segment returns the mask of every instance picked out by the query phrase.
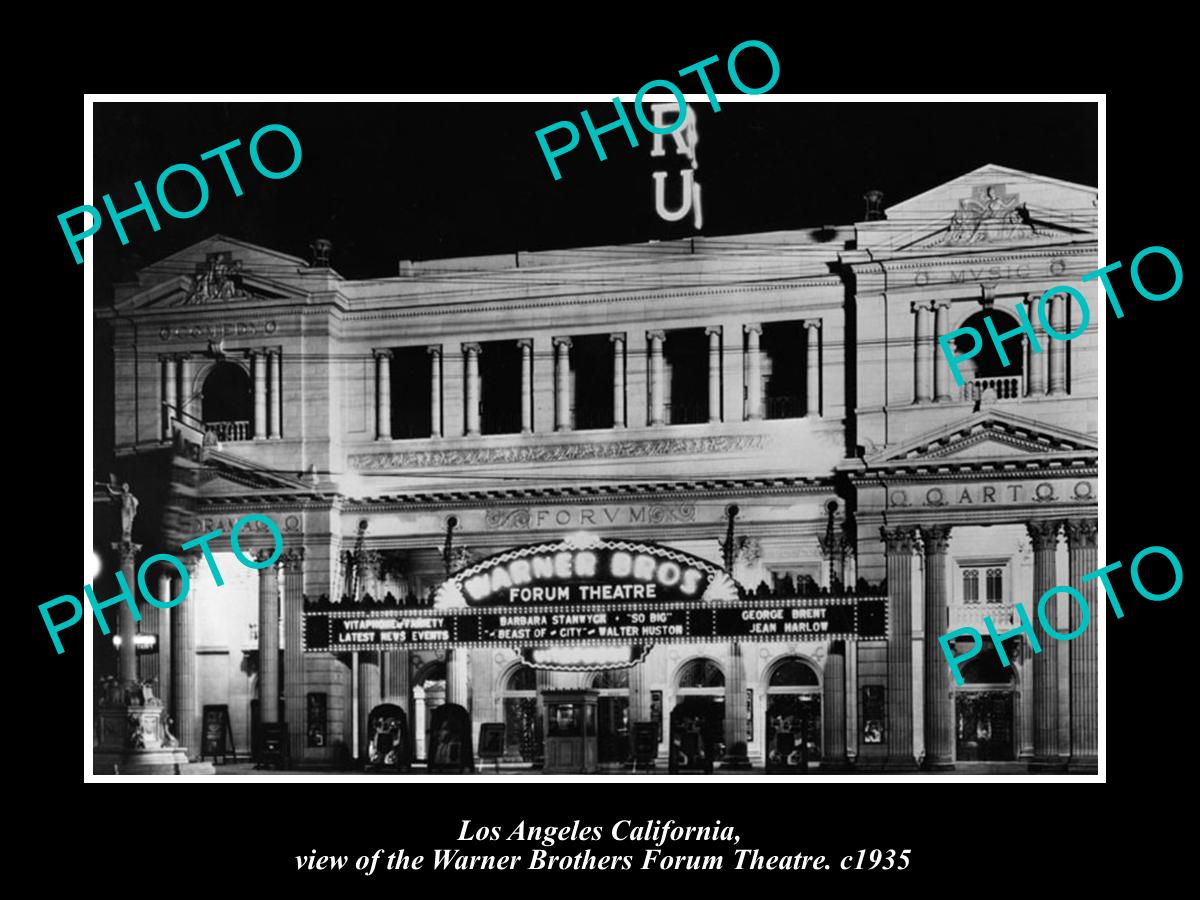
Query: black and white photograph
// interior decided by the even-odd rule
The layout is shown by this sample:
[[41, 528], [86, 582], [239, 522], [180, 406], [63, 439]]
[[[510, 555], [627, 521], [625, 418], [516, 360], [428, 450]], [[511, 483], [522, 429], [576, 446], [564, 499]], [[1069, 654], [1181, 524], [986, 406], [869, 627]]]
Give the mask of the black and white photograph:
[[[619, 113], [611, 100], [295, 99], [97, 100], [90, 109], [96, 231], [68, 218], [62, 254], [82, 250], [92, 281], [92, 546], [97, 556], [96, 601], [76, 628], [89, 629], [90, 777], [141, 775], [287, 780], [471, 778], [928, 780], [942, 778], [1097, 780], [1102, 762], [1098, 627], [1065, 592], [1037, 603], [1055, 585], [1071, 585], [1103, 616], [1099, 570], [1099, 322], [1109, 301], [1093, 273], [1100, 268], [1100, 121], [1097, 98], [907, 99], [750, 94], [719, 84], [720, 109], [689, 85], [684, 106], [662, 88]], [[1142, 263], [1145, 284], [1165, 292], [1172, 268], [1162, 256]], [[765, 82], [746, 52], [745, 82]]]

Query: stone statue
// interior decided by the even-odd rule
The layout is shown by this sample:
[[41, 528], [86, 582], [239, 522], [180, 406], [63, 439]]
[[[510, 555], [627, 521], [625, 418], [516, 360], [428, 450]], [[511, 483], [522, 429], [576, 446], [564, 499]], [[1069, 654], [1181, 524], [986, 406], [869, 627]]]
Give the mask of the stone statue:
[[169, 748], [174, 748], [179, 746], [179, 741], [172, 731], [174, 720], [172, 717], [165, 717], [162, 721], [162, 726], [164, 735], [163, 742], [163, 746]]
[[110, 496], [120, 497], [121, 510], [122, 538], [123, 542], [131, 542], [133, 523], [136, 515], [139, 502], [131, 492], [129, 484], [126, 482], [121, 484], [120, 491], [111, 484], [107, 486]]

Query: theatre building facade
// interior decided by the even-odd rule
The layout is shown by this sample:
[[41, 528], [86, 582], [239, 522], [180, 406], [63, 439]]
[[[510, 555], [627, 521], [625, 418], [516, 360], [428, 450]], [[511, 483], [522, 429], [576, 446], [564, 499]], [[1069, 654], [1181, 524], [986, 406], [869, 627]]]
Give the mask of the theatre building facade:
[[[1038, 629], [1039, 654], [1025, 635], [1005, 641], [1010, 666], [989, 648], [966, 663], [958, 686], [936, 638], [957, 627], [1019, 627], [1014, 607], [1097, 568], [1097, 363], [1095, 319], [1070, 343], [1046, 339], [1036, 301], [1057, 284], [1078, 287], [1098, 310], [1095, 288], [1079, 278], [1097, 268], [1096, 189], [990, 165], [888, 208], [871, 192], [864, 221], [845, 226], [659, 243], [401, 263], [396, 277], [349, 281], [338, 274], [327, 242], [314, 242], [309, 260], [218, 235], [140, 271], [99, 314], [115, 358], [115, 479], [140, 501], [128, 540], [121, 540], [112, 490], [97, 490], [96, 543], [111, 565], [131, 572], [155, 552], [182, 557], [190, 580], [185, 601], [120, 625], [135, 640], [97, 643], [96, 676], [147, 683], [163, 712], [142, 743], [177, 742], [191, 760], [229, 750], [298, 767], [456, 768], [475, 756], [475, 769], [712, 771], [713, 767], [877, 771], [1009, 762], [1013, 771], [1097, 769], [1097, 631], [1060, 643]], [[1035, 331], [1006, 337], [1007, 365], [990, 345], [964, 364], [961, 386], [937, 346], [937, 336], [992, 316], [1000, 334], [1018, 327], [1015, 306], [1024, 304]], [[1061, 334], [1077, 327], [1080, 309], [1055, 294], [1046, 315]], [[167, 600], [179, 594], [180, 572], [155, 562], [146, 581]], [[238, 547], [272, 562], [256, 570], [236, 560], [229, 533], [239, 521]], [[1079, 612], [1061, 596], [1048, 615], [1066, 633]], [[213, 531], [211, 562], [180, 544]]]

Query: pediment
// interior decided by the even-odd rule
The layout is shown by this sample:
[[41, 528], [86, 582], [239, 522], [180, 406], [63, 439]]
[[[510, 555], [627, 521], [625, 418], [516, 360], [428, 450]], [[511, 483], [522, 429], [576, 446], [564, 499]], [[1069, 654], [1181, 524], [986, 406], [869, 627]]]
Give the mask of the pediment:
[[168, 309], [179, 307], [207, 307], [240, 302], [255, 302], [304, 297], [306, 293], [299, 284], [300, 273], [306, 267], [303, 260], [220, 235], [216, 235], [140, 270], [135, 284], [121, 286], [114, 308], [122, 310]]
[[867, 459], [868, 467], [933, 467], [984, 462], [998, 465], [1058, 459], [1062, 461], [1096, 457], [1098, 450], [1097, 440], [1089, 435], [1004, 412], [988, 410], [979, 412], [964, 420], [920, 436], [901, 445], [887, 448]]
[[1021, 246], [1095, 240], [1097, 235], [1097, 189], [1004, 167], [990, 164], [885, 209], [886, 219], [858, 224], [858, 247], [895, 252], [978, 251], [1000, 246]]

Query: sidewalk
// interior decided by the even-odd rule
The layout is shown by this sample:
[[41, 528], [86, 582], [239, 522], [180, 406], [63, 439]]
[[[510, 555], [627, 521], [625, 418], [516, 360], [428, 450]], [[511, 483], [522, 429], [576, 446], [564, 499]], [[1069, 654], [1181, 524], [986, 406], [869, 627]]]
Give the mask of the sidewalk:
[[[254, 763], [215, 765], [217, 776], [235, 776], [246, 775], [263, 776], [280, 775], [303, 776], [357, 776], [368, 780], [377, 776], [395, 777], [397, 773], [387, 771], [365, 773], [359, 770], [341, 771], [330, 769], [294, 769], [290, 770], [256, 769]], [[1014, 762], [963, 762], [952, 771], [904, 773], [928, 777], [941, 777], [995, 775], [1008, 775], [1013, 776], [1029, 774], [1026, 763]], [[480, 766], [473, 774], [483, 776], [542, 777], [544, 773], [540, 769], [520, 768], [501, 768], [498, 773], [491, 767]], [[895, 774], [870, 770], [822, 773], [819, 768], [812, 768], [809, 775], [848, 775], [864, 779]], [[651, 771], [600, 771], [599, 775], [656, 777], [670, 774], [664, 766]], [[763, 768], [746, 770], [724, 770], [717, 768], [710, 777], [737, 775], [757, 775], [769, 778]], [[414, 767], [413, 771], [399, 777], [426, 777], [424, 767]], [[710, 776], [686, 775], [677, 777], [701, 778]]]

